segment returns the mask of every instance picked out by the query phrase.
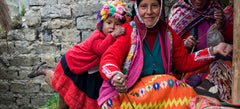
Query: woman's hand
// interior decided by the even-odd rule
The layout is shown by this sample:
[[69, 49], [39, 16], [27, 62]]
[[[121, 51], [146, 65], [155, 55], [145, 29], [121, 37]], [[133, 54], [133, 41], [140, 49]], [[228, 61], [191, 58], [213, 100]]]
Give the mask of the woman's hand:
[[193, 48], [193, 47], [198, 45], [200, 42], [196, 40], [193, 36], [189, 36], [184, 42], [184, 47], [188, 49]]
[[115, 28], [115, 30], [111, 33], [114, 38], [118, 37], [119, 36], [123, 35], [127, 32], [126, 31], [124, 27], [118, 27], [120, 28]]
[[216, 22], [215, 23], [221, 27], [223, 27], [225, 23], [225, 19], [224, 12], [220, 10], [218, 10], [214, 12], [214, 17], [216, 20]]
[[228, 54], [232, 53], [233, 47], [232, 45], [225, 43], [219, 43], [217, 46], [213, 47], [213, 53], [215, 54], [219, 54], [223, 56], [227, 56]]
[[123, 93], [127, 92], [128, 88], [127, 90], [126, 81], [126, 79], [124, 75], [122, 74], [117, 74], [111, 79], [113, 79], [112, 82], [113, 80], [112, 84], [119, 93]]

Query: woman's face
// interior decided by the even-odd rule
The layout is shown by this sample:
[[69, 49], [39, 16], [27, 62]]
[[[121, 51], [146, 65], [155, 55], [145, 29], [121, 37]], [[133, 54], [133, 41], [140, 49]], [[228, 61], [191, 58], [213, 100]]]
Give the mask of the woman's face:
[[191, 0], [191, 3], [196, 7], [194, 8], [200, 9], [204, 8], [204, 7], [206, 4], [207, 0]]
[[142, 0], [139, 5], [138, 8], [138, 12], [140, 17], [147, 27], [149, 27], [153, 26], [158, 19], [159, 18], [160, 10], [161, 7], [159, 2], [157, 1], [159, 0]]

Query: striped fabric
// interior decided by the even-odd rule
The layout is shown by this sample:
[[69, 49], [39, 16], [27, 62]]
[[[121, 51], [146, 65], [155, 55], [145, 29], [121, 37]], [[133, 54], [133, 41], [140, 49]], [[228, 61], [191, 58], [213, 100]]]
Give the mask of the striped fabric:
[[216, 85], [217, 85], [220, 99], [223, 101], [229, 101], [231, 98], [231, 94], [232, 78], [233, 74], [232, 73], [232, 62], [228, 61], [218, 60], [211, 63], [210, 68], [210, 73], [207, 78], [210, 82]]
[[188, 107], [188, 109], [239, 109], [240, 107], [239, 103], [238, 105], [229, 103], [230, 102], [220, 102], [216, 99], [211, 97], [199, 95], [200, 96], [194, 97], [194, 98], [190, 100]]

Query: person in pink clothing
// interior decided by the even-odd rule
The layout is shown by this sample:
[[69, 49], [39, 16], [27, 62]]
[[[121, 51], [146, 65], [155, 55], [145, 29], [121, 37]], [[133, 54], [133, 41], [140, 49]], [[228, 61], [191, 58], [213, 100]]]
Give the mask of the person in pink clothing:
[[[211, 46], [215, 46], [221, 42], [232, 44], [233, 40], [233, 26], [226, 17], [222, 8], [216, 1], [212, 0], [180, 0], [174, 4], [171, 10], [168, 20], [169, 25], [173, 28], [176, 33], [181, 37], [184, 42], [184, 47], [187, 48], [189, 53], [195, 52], [206, 48]], [[232, 58], [230, 55], [225, 57], [226, 56], [217, 55], [214, 61], [202, 67], [199, 67], [197, 70], [189, 72], [180, 72], [175, 69], [172, 70], [173, 74], [178, 75], [179, 79], [181, 79], [196, 89], [195, 89], [198, 94], [204, 94], [211, 95], [220, 100], [225, 101], [231, 99], [232, 70]], [[212, 89], [217, 88], [217, 91]]]
[[115, 0], [117, 1], [112, 1], [106, 2], [97, 16], [97, 19], [101, 19], [100, 20], [97, 25], [97, 29], [90, 36], [90, 37], [83, 42], [75, 45], [67, 51], [62, 57], [55, 69], [55, 71], [50, 70], [47, 66], [46, 62], [41, 63], [33, 72], [28, 75], [28, 77], [33, 78], [40, 75], [45, 75], [45, 81], [55, 89], [59, 94], [59, 108], [63, 109], [67, 108], [76, 109], [95, 109], [99, 107], [96, 100], [98, 97], [98, 92], [103, 80], [100, 75], [98, 71], [98, 65], [100, 61], [101, 56], [106, 50], [110, 45], [112, 45], [117, 37], [125, 34], [127, 28], [126, 27], [130, 24], [123, 24], [130, 20], [130, 14], [125, 6], [125, 3]]

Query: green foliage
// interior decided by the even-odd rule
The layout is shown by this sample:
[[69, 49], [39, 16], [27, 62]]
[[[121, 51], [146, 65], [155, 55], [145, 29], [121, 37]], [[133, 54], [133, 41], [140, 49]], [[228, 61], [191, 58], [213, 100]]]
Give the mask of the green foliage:
[[47, 103], [40, 108], [38, 109], [58, 109], [58, 102], [59, 94], [56, 93], [54, 96], [54, 98], [48, 101], [47, 102]]
[[23, 16], [25, 15], [26, 11], [26, 9], [24, 5], [22, 5], [21, 10], [21, 11], [20, 15]]
[[229, 3], [231, 5], [233, 5], [234, 1], [235, 0], [230, 0]]
[[6, 30], [4, 28], [0, 26], [0, 32], [4, 32]]
[[24, 16], [26, 12], [26, 9], [24, 5], [22, 5], [21, 10], [21, 12], [17, 14], [17, 15], [13, 17], [13, 20], [17, 21], [21, 21], [22, 20], [22, 16]]

